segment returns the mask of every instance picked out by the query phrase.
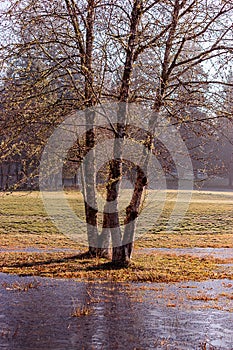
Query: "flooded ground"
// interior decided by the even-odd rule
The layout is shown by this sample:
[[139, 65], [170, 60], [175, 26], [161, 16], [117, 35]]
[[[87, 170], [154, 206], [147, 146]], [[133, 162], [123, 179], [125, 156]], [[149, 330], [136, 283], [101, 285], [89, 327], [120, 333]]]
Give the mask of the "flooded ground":
[[[204, 248], [196, 247], [194, 248], [141, 248], [140, 251], [145, 252], [156, 252], [173, 253], [177, 255], [184, 255], [188, 254], [193, 256], [204, 257], [211, 257], [223, 259], [229, 259], [233, 258], [233, 248]], [[21, 252], [29, 253], [53, 253], [58, 252], [79, 254], [80, 250], [75, 249], [63, 248], [53, 248], [49, 249], [45, 248], [40, 248], [29, 247], [25, 248], [0, 248], [0, 253], [8, 252], [17, 253], [23, 253]]]
[[149, 283], [143, 284], [98, 283], [80, 282], [73, 280], [66, 280], [28, 277], [20, 277], [13, 275], [0, 274], [0, 350], [38, 350], [51, 349], [55, 350], [100, 349], [125, 349], [129, 350], [150, 349], [233, 349], [233, 285], [231, 280], [219, 280], [170, 284]]
[[233, 258], [233, 249], [231, 248], [204, 248], [196, 247], [194, 248], [145, 248], [141, 249], [141, 251], [146, 252], [156, 252], [173, 253], [177, 255], [181, 255], [188, 254], [193, 256], [204, 257], [212, 257], [222, 259], [229, 259]]

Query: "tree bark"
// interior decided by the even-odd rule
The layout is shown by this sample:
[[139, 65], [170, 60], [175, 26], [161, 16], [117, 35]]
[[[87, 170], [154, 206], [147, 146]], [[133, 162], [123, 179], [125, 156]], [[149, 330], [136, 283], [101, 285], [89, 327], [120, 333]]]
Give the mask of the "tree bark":
[[143, 166], [137, 168], [137, 177], [132, 198], [129, 205], [126, 209], [125, 228], [123, 238], [123, 244], [121, 248], [122, 252], [122, 258], [125, 264], [129, 263], [131, 258], [134, 244], [136, 226], [143, 193], [147, 184], [147, 172], [148, 166], [151, 156], [154, 140], [154, 135], [160, 111], [163, 104], [163, 100], [169, 76], [172, 70], [170, 65], [172, 45], [175, 36], [175, 32], [178, 21], [179, 13], [180, 9], [179, 0], [176, 0], [174, 6], [171, 24], [166, 44], [161, 73], [160, 85], [156, 92], [154, 105], [151, 117], [149, 121], [148, 136], [145, 142], [145, 146], [147, 151]]
[[106, 220], [108, 221], [110, 227], [113, 247], [112, 256], [112, 262], [118, 264], [125, 264], [125, 255], [120, 227], [118, 204], [119, 191], [122, 175], [122, 162], [123, 144], [125, 136], [125, 130], [127, 111], [127, 103], [129, 98], [130, 88], [130, 82], [132, 74], [134, 57], [138, 36], [138, 28], [142, 14], [143, 6], [142, 0], [135, 0], [132, 8], [130, 30], [126, 53], [126, 57], [119, 97], [119, 106], [117, 118], [118, 121], [117, 126], [117, 133], [115, 137], [114, 148], [114, 160], [111, 162], [110, 173], [111, 182], [107, 188], [107, 196], [106, 211], [109, 201], [114, 201], [114, 208], [112, 208], [113, 213], [111, 214], [105, 213], [107, 216]]
[[95, 97], [93, 91], [93, 70], [92, 65], [93, 51], [94, 31], [95, 9], [94, 2], [93, 0], [89, 0], [88, 5], [86, 23], [86, 44], [84, 65], [85, 87], [85, 99], [86, 135], [86, 154], [89, 153], [84, 165], [85, 188], [86, 192], [85, 205], [85, 209], [89, 250], [90, 255], [97, 256], [98, 238], [98, 223], [97, 216], [98, 210], [97, 206], [96, 183], [95, 147], [95, 132], [94, 128], [95, 120], [95, 112], [88, 108], [95, 106]]
[[229, 169], [229, 175], [228, 180], [229, 178], [229, 183], [228, 184], [229, 188], [232, 188], [233, 186], [233, 164], [231, 163], [230, 162]]

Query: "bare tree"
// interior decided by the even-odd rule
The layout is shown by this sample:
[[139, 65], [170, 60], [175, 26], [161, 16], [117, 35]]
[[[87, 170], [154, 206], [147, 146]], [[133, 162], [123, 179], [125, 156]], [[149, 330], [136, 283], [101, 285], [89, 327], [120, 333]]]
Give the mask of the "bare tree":
[[[10, 1], [2, 15], [5, 32], [1, 47], [3, 90], [5, 94], [11, 81], [12, 90], [19, 83], [20, 88], [14, 102], [8, 98], [5, 104], [6, 110], [11, 109], [13, 119], [15, 114], [13, 103], [17, 106], [17, 119], [23, 105], [22, 125], [28, 122], [31, 108], [35, 105], [38, 112], [35, 116], [35, 121], [41, 123], [40, 114], [43, 105], [52, 115], [47, 119], [50, 125], [57, 125], [62, 117], [57, 115], [62, 109], [62, 116], [74, 109], [85, 109], [86, 123], [85, 149], [82, 153], [82, 157], [92, 149], [92, 155], [84, 167], [84, 196], [90, 255], [104, 255], [109, 253], [106, 243], [110, 242], [110, 232], [113, 245], [112, 260], [117, 263], [128, 263], [132, 255], [136, 224], [148, 179], [146, 175], [148, 165], [155, 146], [155, 131], [162, 117], [167, 116], [173, 125], [189, 124], [194, 129], [203, 130], [205, 121], [209, 129], [214, 122], [211, 114], [205, 113], [215, 107], [213, 96], [217, 89], [227, 83], [221, 73], [223, 67], [228, 64], [232, 56], [232, 24], [230, 20], [233, 10], [231, 1], [219, 1], [173, 0], [169, 2], [161, 0], [109, 0], [81, 0], [37, 1], [28, 0], [24, 1]], [[123, 174], [123, 164], [122, 153], [124, 140], [132, 134], [127, 124], [128, 106], [131, 101], [151, 109], [147, 120], [150, 133], [145, 133], [142, 141], [146, 150], [142, 166], [136, 168], [137, 172], [133, 194], [125, 214], [125, 231], [121, 232], [118, 204], [119, 192]], [[97, 130], [95, 126], [95, 113], [92, 107], [107, 101], [118, 101], [119, 105], [116, 124], [109, 124], [108, 132], [114, 136], [114, 158], [109, 164], [108, 180], [106, 184], [106, 201], [101, 235], [99, 234], [96, 190], [95, 146], [97, 142]], [[16, 58], [26, 59], [26, 68], [20, 68], [28, 79], [24, 80], [17, 72]], [[17, 133], [9, 132], [8, 146], [17, 136]], [[189, 112], [195, 108], [203, 116], [203, 120]], [[4, 73], [11, 70], [16, 74], [13, 81]], [[108, 207], [114, 203], [115, 208], [109, 213]], [[12, 122], [6, 128], [11, 131]], [[21, 94], [21, 87], [27, 94]], [[36, 73], [31, 67], [36, 67]], [[49, 132], [44, 137], [44, 142]]]

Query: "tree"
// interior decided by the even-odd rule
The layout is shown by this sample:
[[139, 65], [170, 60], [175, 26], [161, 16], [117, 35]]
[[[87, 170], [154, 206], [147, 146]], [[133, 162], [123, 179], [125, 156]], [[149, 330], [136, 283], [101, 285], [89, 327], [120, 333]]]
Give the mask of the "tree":
[[[218, 86], [226, 84], [219, 71], [220, 66], [228, 63], [232, 55], [232, 37], [230, 17], [233, 10], [231, 1], [218, 1], [174, 0], [170, 2], [165, 1], [140, 0], [126, 1], [83, 0], [78, 2], [71, 0], [43, 1], [21, 0], [16, 2], [12, 1], [3, 12], [3, 23], [8, 26], [1, 51], [4, 59], [4, 70], [12, 68], [12, 58], [29, 58], [27, 67], [35, 63], [38, 68], [35, 75], [29, 69], [26, 74], [30, 79], [33, 75], [33, 83], [17, 78], [28, 93], [27, 98], [19, 92], [16, 103], [18, 109], [23, 103], [25, 122], [28, 122], [27, 108], [27, 100], [39, 110], [35, 120], [39, 120], [42, 100], [50, 93], [51, 103], [46, 100], [44, 105], [52, 113], [48, 120], [50, 124], [57, 112], [50, 106], [61, 100], [62, 115], [79, 108], [84, 108], [87, 126], [83, 156], [92, 150], [92, 155], [84, 165], [84, 198], [90, 255], [104, 255], [109, 253], [104, 243], [108, 242], [110, 233], [113, 244], [112, 260], [116, 263], [127, 263], [131, 259], [137, 220], [147, 184], [147, 169], [155, 144], [155, 133], [158, 125], [164, 116], [169, 117], [172, 125], [188, 124], [194, 128], [203, 129], [200, 119], [188, 113], [194, 107], [200, 112], [210, 110], [214, 104], [211, 96]], [[125, 230], [121, 233], [118, 204], [119, 192], [123, 174], [123, 161], [122, 156], [124, 140], [134, 135], [127, 124], [129, 102], [135, 102], [150, 110], [147, 120], [150, 132], [144, 133], [138, 130], [134, 141], [143, 143], [146, 153], [143, 158], [142, 167], [137, 167], [136, 179], [132, 197], [126, 209], [125, 220]], [[108, 165], [109, 172], [106, 187], [106, 201], [102, 231], [99, 235], [96, 190], [95, 148], [98, 131], [95, 127], [95, 113], [92, 107], [107, 101], [119, 101], [116, 124], [109, 123], [107, 133], [114, 135], [114, 158]], [[9, 78], [3, 74], [4, 90], [9, 82]], [[213, 119], [204, 117], [209, 128]], [[114, 210], [110, 213], [108, 209], [109, 205], [115, 205]], [[44, 144], [48, 135], [43, 133], [41, 134]]]
[[226, 72], [226, 86], [224, 86], [223, 90], [220, 97], [218, 99], [218, 108], [216, 112], [218, 116], [218, 120], [216, 124], [216, 131], [218, 139], [216, 150], [216, 156], [218, 161], [219, 167], [219, 173], [223, 176], [227, 176], [228, 180], [228, 185], [231, 189], [233, 185], [233, 116], [233, 108], [232, 99], [233, 89], [232, 91], [233, 81], [232, 70]]

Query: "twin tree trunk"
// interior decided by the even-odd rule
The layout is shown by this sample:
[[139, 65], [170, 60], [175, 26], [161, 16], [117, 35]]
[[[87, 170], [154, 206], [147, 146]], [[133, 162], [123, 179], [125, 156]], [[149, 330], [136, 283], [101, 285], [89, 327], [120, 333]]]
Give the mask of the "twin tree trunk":
[[[113, 247], [112, 252], [112, 260], [116, 263], [124, 263], [130, 259], [132, 250], [132, 246], [124, 245], [124, 236], [122, 237], [119, 220], [118, 203], [119, 191], [122, 174], [122, 161], [123, 143], [125, 135], [125, 129], [127, 113], [127, 104], [129, 96], [130, 86], [130, 81], [132, 74], [134, 55], [138, 34], [138, 27], [142, 13], [142, 0], [135, 0], [133, 6], [131, 17], [130, 31], [126, 54], [126, 58], [119, 97], [118, 121], [116, 131], [114, 145], [114, 158], [110, 163], [109, 181], [107, 187], [107, 194], [103, 220], [102, 234], [98, 236], [98, 225], [97, 216], [98, 212], [96, 196], [96, 188], [95, 149], [95, 133], [94, 129], [95, 119], [95, 114], [90, 110], [86, 109], [86, 153], [89, 153], [89, 159], [84, 165], [84, 175], [85, 181], [84, 192], [85, 208], [89, 249], [89, 254], [94, 256], [97, 255], [103, 256], [109, 254], [110, 233]], [[94, 106], [96, 102], [94, 93], [93, 82], [92, 60], [93, 50], [93, 35], [95, 15], [95, 4], [93, 0], [88, 0], [88, 11], [86, 21], [86, 46], [84, 50], [79, 37], [79, 28], [77, 22], [74, 21], [75, 30], [79, 44], [79, 48], [82, 56], [82, 61], [83, 73], [85, 77], [85, 104], [87, 108]], [[132, 205], [127, 208], [125, 222], [130, 223], [132, 217], [136, 217], [137, 207], [131, 200]], [[134, 237], [134, 227], [132, 227], [132, 232], [126, 232], [126, 236]], [[69, 3], [69, 10], [72, 15], [72, 7]], [[109, 213], [108, 207], [111, 206], [111, 213]], [[140, 196], [140, 191], [136, 194]]]
[[[142, 0], [135, 0], [132, 10], [131, 17], [130, 31], [127, 48], [123, 74], [119, 98], [119, 106], [117, 114], [117, 124], [115, 136], [113, 160], [110, 163], [110, 173], [109, 180], [107, 187], [107, 194], [104, 218], [104, 223], [106, 223], [110, 229], [113, 247], [112, 252], [112, 262], [119, 264], [127, 264], [131, 257], [133, 240], [134, 240], [134, 229], [133, 225], [130, 233], [126, 232], [122, 237], [120, 226], [118, 202], [120, 185], [122, 176], [122, 158], [127, 116], [127, 103], [129, 98], [130, 88], [130, 82], [133, 69], [134, 55], [138, 37], [138, 28], [142, 14], [143, 6]], [[131, 217], [134, 216], [138, 209], [132, 206], [126, 210], [126, 216], [125, 223], [131, 222]], [[131, 236], [130, 248], [128, 244], [124, 244], [126, 235]], [[108, 208], [110, 202], [111, 204], [111, 213], [108, 213]]]
[[[126, 209], [126, 214], [124, 222], [125, 228], [122, 234], [120, 226], [118, 202], [119, 192], [122, 176], [122, 159], [124, 139], [125, 139], [128, 102], [130, 91], [130, 83], [132, 75], [138, 36], [138, 29], [142, 14], [143, 8], [143, 0], [135, 0], [133, 6], [131, 16], [130, 31], [126, 53], [126, 57], [119, 96], [119, 107], [117, 113], [117, 124], [115, 132], [114, 149], [113, 159], [109, 165], [109, 180], [106, 188], [107, 192], [103, 218], [102, 234], [98, 235], [98, 223], [97, 216], [98, 212], [96, 194], [96, 189], [95, 148], [95, 133], [94, 129], [95, 119], [95, 113], [87, 109], [86, 114], [86, 151], [90, 154], [89, 161], [85, 163], [84, 168], [85, 182], [85, 205], [89, 250], [89, 255], [109, 256], [110, 234], [112, 242], [112, 261], [117, 264], [127, 264], [131, 258], [137, 219], [144, 189], [147, 183], [147, 178], [146, 173], [151, 151], [153, 136], [150, 135], [147, 144], [148, 153], [142, 168], [137, 167], [137, 176], [132, 197], [129, 205]], [[92, 107], [96, 103], [93, 91], [92, 55], [93, 47], [94, 7], [94, 2], [90, 0], [88, 10], [86, 36], [86, 45], [84, 65], [85, 67], [85, 91], [86, 107]], [[154, 131], [155, 119], [153, 113], [150, 123]], [[157, 97], [157, 103], [154, 107], [158, 112], [160, 107], [160, 101]]]
[[[147, 156], [144, 161], [142, 168], [137, 167], [137, 176], [132, 197], [129, 205], [126, 209], [126, 214], [124, 222], [125, 226], [123, 234], [121, 233], [118, 204], [119, 192], [122, 176], [122, 161], [123, 147], [126, 131], [127, 109], [130, 92], [130, 85], [133, 69], [133, 64], [137, 54], [136, 49], [139, 35], [138, 30], [143, 11], [143, 0], [134, 0], [131, 16], [130, 29], [126, 52], [126, 58], [121, 83], [119, 97], [119, 106], [117, 116], [117, 125], [114, 131], [115, 135], [113, 160], [109, 163], [109, 180], [106, 188], [107, 192], [105, 209], [104, 210], [102, 232], [98, 236], [98, 223], [97, 216], [98, 212], [96, 196], [96, 177], [95, 160], [95, 114], [89, 110], [86, 111], [86, 152], [90, 153], [89, 161], [84, 166], [84, 173], [86, 181], [85, 188], [85, 204], [87, 228], [90, 255], [108, 256], [109, 252], [110, 234], [112, 241], [112, 262], [119, 264], [127, 264], [131, 258], [137, 219], [144, 189], [147, 183], [147, 178], [146, 173], [152, 149], [154, 131], [158, 114], [162, 105], [163, 96], [165, 91], [167, 82], [172, 69], [169, 66], [172, 44], [174, 37], [178, 19], [179, 9], [179, 2], [176, 0], [176, 6], [174, 7], [173, 20], [171, 24], [165, 49], [163, 69], [162, 68], [160, 87], [156, 92], [154, 108], [149, 123], [149, 129], [151, 132], [146, 142]], [[86, 107], [93, 107], [96, 103], [94, 91], [92, 63], [93, 43], [93, 32], [95, 16], [95, 9], [93, 0], [88, 0], [88, 11], [86, 23], [86, 48], [83, 50], [81, 41], [80, 46], [84, 58], [82, 63], [85, 80], [85, 93]], [[79, 35], [78, 28], [76, 33]]]

